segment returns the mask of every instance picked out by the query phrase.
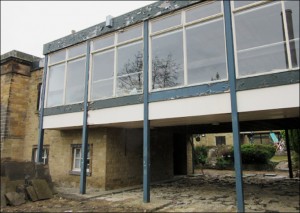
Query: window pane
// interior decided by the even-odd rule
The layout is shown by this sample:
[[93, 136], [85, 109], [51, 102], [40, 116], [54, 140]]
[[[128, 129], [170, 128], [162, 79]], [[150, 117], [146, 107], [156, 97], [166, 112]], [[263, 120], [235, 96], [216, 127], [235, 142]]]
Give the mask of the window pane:
[[256, 9], [252, 9], [245, 12], [238, 13], [235, 15], [236, 37], [237, 45], [237, 49], [240, 50], [244, 49], [273, 43], [283, 41], [283, 36], [281, 16], [281, 7], [280, 2], [274, 4], [263, 6]]
[[152, 32], [154, 32], [166, 29], [171, 27], [176, 26], [181, 24], [181, 13], [177, 14], [152, 22], [151, 26], [152, 28]]
[[245, 6], [253, 3], [258, 2], [254, 0], [253, 1], [243, 0], [236, 0], [238, 1], [233, 1], [234, 3], [234, 7], [236, 8]]
[[300, 58], [299, 51], [299, 39], [292, 41], [290, 41], [291, 55], [292, 63], [292, 67], [294, 67], [292, 68], [299, 67], [299, 62], [300, 64], [299, 59]]
[[188, 77], [188, 84], [191, 84], [205, 82], [216, 80], [227, 79], [226, 62], [225, 49], [223, 20], [221, 19], [216, 20], [197, 25], [187, 28], [186, 34], [187, 40], [187, 55]]
[[118, 62], [118, 68], [117, 75], [119, 76], [126, 75], [138, 72], [141, 72], [143, 69], [143, 52], [142, 54], [143, 48], [143, 44], [142, 42], [138, 42], [136, 43], [135, 43], [120, 47], [117, 52], [118, 58], [117, 56]]
[[124, 32], [119, 32], [118, 35], [118, 43], [128, 40], [133, 39], [139, 37], [143, 36], [142, 35], [142, 26], [137, 26], [139, 27], [136, 27], [128, 29], [124, 29]]
[[57, 62], [59, 62], [65, 60], [66, 54], [66, 50], [62, 50], [64, 51], [60, 51], [49, 55], [50, 57], [49, 64], [53, 64]]
[[117, 96], [139, 94], [137, 93], [142, 93], [143, 79], [143, 73], [141, 72], [137, 74], [133, 74], [117, 78]]
[[92, 100], [102, 99], [105, 98], [112, 97], [113, 93], [113, 79], [109, 79], [107, 80], [99, 81], [95, 83], [93, 83], [92, 88], [92, 97], [91, 95]]
[[68, 58], [70, 58], [81, 55], [86, 53], [86, 43], [70, 48], [69, 47]]
[[75, 102], [79, 102], [83, 101], [84, 94], [84, 90], [85, 68], [85, 58], [82, 58], [77, 60], [69, 62], [67, 67], [67, 76], [66, 95], [66, 104], [74, 103]]
[[208, 3], [208, 4], [201, 5], [197, 7], [187, 11], [186, 14], [186, 22], [190, 22], [195, 20], [200, 19], [213, 15], [220, 13], [221, 13], [221, 2], [217, 1], [217, 2]]
[[238, 54], [239, 76], [242, 76], [254, 74], [270, 71], [274, 71], [279, 70], [286, 69], [288, 66], [284, 52], [285, 51], [284, 44], [285, 43], [280, 43], [282, 44], [278, 44], [266, 47], [244, 51], [239, 53]]
[[280, 2], [269, 4], [253, 9], [243, 12], [242, 12], [235, 15], [236, 37], [238, 54], [239, 76], [263, 72], [287, 68], [284, 44], [282, 43], [283, 39], [283, 29], [281, 17], [281, 6]]
[[113, 77], [114, 73], [114, 50], [110, 50], [112, 51], [103, 52], [93, 55], [92, 60], [92, 77], [93, 81], [102, 80], [100, 79], [105, 79]]
[[47, 107], [58, 106], [56, 105], [61, 105], [63, 104], [63, 100], [64, 80], [65, 66], [63, 63], [62, 65], [58, 65], [50, 67], [49, 70], [48, 89], [47, 103]]
[[80, 169], [81, 168], [80, 165], [80, 161], [82, 160], [79, 159], [77, 159], [75, 160], [74, 169]]
[[183, 85], [184, 80], [183, 77], [183, 48], [182, 31], [172, 32], [161, 36], [157, 36], [152, 39], [152, 89], [173, 87], [176, 86]]
[[114, 35], [113, 35], [103, 38], [98, 39], [93, 41], [92, 50], [96, 50], [111, 46], [114, 44]]
[[81, 149], [75, 149], [75, 158], [80, 158], [81, 156]]

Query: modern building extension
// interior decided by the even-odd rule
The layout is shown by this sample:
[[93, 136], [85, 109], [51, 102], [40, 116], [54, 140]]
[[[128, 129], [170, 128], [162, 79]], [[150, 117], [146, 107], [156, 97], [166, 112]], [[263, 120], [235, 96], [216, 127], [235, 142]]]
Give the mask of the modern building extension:
[[[27, 117], [26, 124], [33, 123], [31, 127], [26, 126], [23, 159], [30, 160], [36, 154], [40, 161], [46, 158], [54, 181], [80, 187], [80, 192], [85, 194], [85, 185], [107, 189], [141, 183], [144, 183], [144, 202], [150, 202], [150, 181], [170, 178], [174, 175], [190, 173], [192, 169], [189, 138], [194, 134], [209, 133], [232, 132], [235, 151], [237, 186], [238, 209], [243, 211], [243, 196], [239, 148], [240, 144], [239, 131], [271, 130], [299, 128], [299, 1], [160, 1], [115, 18], [108, 17], [104, 22], [48, 43], [44, 45], [45, 60], [41, 98], [40, 116]], [[36, 112], [36, 104], [32, 102], [27, 106]], [[36, 80], [30, 87], [35, 88], [42, 80]], [[37, 98], [29, 94], [28, 99]], [[40, 118], [39, 129], [37, 123]]]

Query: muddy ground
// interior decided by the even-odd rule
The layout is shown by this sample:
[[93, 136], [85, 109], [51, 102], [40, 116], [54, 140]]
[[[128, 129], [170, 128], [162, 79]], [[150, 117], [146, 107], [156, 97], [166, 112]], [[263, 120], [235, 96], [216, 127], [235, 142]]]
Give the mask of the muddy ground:
[[[171, 181], [153, 184], [151, 186], [151, 202], [146, 204], [142, 202], [143, 198], [142, 188], [140, 186], [128, 188], [126, 190], [102, 191], [89, 189], [84, 197], [78, 193], [78, 189], [57, 188], [58, 192], [53, 199], [34, 202], [28, 202], [22, 205], [14, 207], [9, 206], [1, 209], [1, 212], [147, 212], [151, 211], [162, 212], [236, 212], [236, 201], [234, 171], [218, 170], [204, 170], [204, 175], [197, 171], [198, 174], [191, 176], [180, 176]], [[288, 172], [282, 172], [244, 171], [244, 186], [245, 208], [246, 212], [299, 212], [299, 179], [288, 179]]]

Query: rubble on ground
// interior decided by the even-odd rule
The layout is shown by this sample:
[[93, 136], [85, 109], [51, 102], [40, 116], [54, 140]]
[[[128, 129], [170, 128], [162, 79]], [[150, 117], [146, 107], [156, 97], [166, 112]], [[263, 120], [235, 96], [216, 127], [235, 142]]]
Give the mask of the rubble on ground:
[[48, 166], [47, 165], [39, 164], [32, 162], [26, 162], [7, 160], [2, 160], [1, 163], [1, 208], [7, 205], [16, 206], [23, 204], [27, 201], [36, 201], [40, 200], [49, 199], [53, 197], [54, 189]]

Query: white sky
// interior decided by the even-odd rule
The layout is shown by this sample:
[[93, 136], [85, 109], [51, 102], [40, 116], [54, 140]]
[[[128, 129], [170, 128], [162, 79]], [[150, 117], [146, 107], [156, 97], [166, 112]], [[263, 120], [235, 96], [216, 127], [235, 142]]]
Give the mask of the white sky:
[[16, 50], [40, 57], [43, 57], [43, 46], [44, 44], [68, 35], [71, 34], [71, 30], [79, 31], [105, 21], [107, 14], [116, 17], [154, 2], [155, 1], [1, 1], [1, 55], [12, 50]]

